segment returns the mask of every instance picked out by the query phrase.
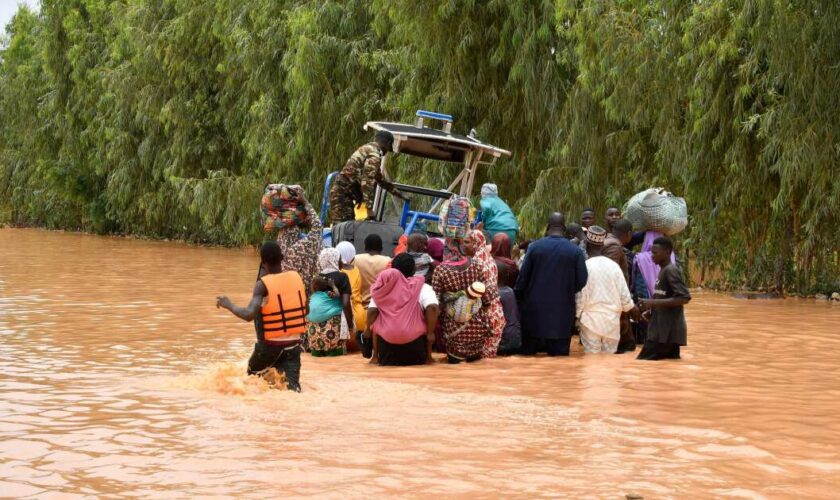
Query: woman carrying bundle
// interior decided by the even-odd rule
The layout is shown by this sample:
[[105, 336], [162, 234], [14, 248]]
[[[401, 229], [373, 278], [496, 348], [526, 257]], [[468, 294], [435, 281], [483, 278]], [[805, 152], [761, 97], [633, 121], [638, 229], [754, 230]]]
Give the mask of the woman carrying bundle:
[[[342, 338], [342, 313], [352, 331], [354, 323], [351, 302], [352, 290], [347, 276], [339, 271], [341, 261], [339, 251], [334, 248], [326, 248], [321, 251], [319, 258], [320, 276], [313, 281], [313, 292], [310, 301], [310, 313], [307, 317], [307, 323], [308, 343], [311, 354], [316, 357], [329, 356], [338, 356], [345, 353], [345, 342], [346, 338]], [[325, 289], [324, 279], [336, 288], [332, 295]], [[323, 296], [316, 294], [320, 291], [327, 294], [334, 302], [327, 302]], [[321, 299], [326, 303], [320, 304]]]
[[400, 254], [394, 258], [391, 269], [387, 269], [381, 273], [371, 288], [371, 299], [368, 309], [368, 321], [369, 327], [364, 336], [373, 340], [374, 353], [370, 363], [377, 363], [381, 366], [399, 366], [416, 365], [433, 362], [431, 356], [438, 316], [438, 300], [433, 289], [425, 281], [423, 277], [415, 276], [415, 261], [409, 254]]

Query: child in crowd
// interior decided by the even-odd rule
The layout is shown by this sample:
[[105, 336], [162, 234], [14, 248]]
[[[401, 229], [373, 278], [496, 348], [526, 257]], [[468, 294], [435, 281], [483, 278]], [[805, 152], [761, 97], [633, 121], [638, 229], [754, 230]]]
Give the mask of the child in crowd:
[[313, 279], [311, 288], [312, 292], [310, 299], [309, 312], [306, 320], [317, 322], [324, 321], [332, 317], [341, 312], [341, 303], [339, 299], [339, 292], [333, 281], [323, 276], [318, 276]]
[[652, 299], [640, 299], [639, 306], [649, 318], [647, 338], [638, 359], [649, 360], [672, 359], [680, 359], [680, 346], [685, 346], [687, 342], [687, 327], [684, 314], [684, 305], [690, 301], [691, 297], [683, 279], [682, 270], [672, 261], [673, 243], [670, 238], [662, 236], [655, 239], [651, 250], [653, 262], [661, 267], [655, 286]]
[[457, 323], [465, 323], [469, 322], [473, 315], [481, 309], [482, 305], [482, 297], [486, 290], [484, 283], [476, 281], [471, 284], [467, 289], [456, 294], [450, 294], [445, 298], [447, 314]]

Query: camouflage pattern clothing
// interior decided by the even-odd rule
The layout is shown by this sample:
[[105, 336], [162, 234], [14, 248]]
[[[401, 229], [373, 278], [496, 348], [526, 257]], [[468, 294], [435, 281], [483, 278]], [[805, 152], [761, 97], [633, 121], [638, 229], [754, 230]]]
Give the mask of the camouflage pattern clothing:
[[331, 219], [333, 224], [355, 219], [354, 206], [363, 202], [366, 206], [369, 214], [373, 214], [373, 209], [376, 185], [396, 195], [400, 194], [389, 180], [385, 178], [381, 170], [381, 163], [384, 153], [374, 141], [362, 146], [353, 153], [335, 179], [329, 195]]

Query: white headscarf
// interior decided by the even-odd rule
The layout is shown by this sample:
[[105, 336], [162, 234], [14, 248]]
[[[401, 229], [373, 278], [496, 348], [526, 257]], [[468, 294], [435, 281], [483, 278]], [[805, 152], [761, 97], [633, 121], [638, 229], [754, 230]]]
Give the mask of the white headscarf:
[[482, 187], [480, 192], [483, 199], [490, 196], [498, 196], [498, 188], [496, 184], [490, 183], [485, 183]]
[[320, 272], [324, 274], [335, 272], [339, 271], [340, 252], [335, 248], [324, 248], [319, 255], [319, 264]]
[[355, 247], [352, 243], [345, 241], [341, 241], [336, 247], [336, 248], [340, 254], [342, 263], [347, 264], [351, 264], [354, 260], [356, 255], [356, 251]]

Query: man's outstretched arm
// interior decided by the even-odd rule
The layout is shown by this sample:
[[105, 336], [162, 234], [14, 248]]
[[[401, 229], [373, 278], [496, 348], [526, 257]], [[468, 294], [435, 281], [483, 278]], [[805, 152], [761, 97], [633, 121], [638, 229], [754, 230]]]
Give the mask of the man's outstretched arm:
[[226, 309], [239, 318], [245, 321], [252, 321], [261, 307], [263, 299], [267, 294], [267, 290], [262, 280], [258, 280], [254, 286], [253, 295], [249, 304], [245, 307], [237, 307], [227, 296], [221, 296], [217, 297], [217, 308], [222, 308]]

